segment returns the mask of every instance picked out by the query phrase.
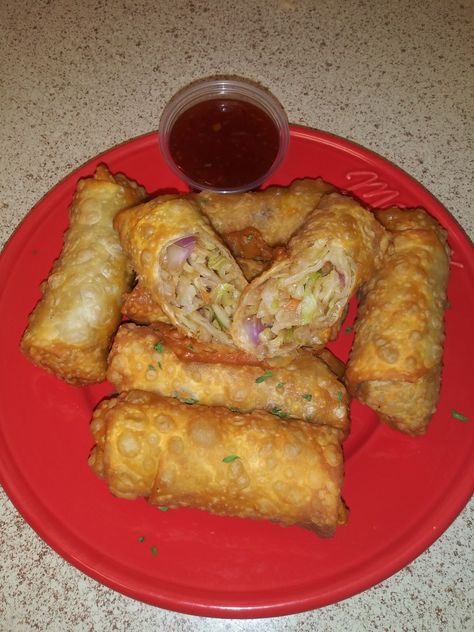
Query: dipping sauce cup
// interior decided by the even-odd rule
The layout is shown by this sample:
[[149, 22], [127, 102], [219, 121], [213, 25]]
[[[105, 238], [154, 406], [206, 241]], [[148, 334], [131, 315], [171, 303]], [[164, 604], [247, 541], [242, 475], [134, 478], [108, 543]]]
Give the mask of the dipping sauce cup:
[[238, 79], [207, 79], [193, 83], [179, 91], [166, 106], [161, 117], [159, 129], [160, 146], [164, 158], [172, 170], [193, 189], [228, 193], [254, 190], [277, 169], [286, 154], [289, 142], [289, 128], [287, 116], [279, 101], [267, 90], [249, 81]]

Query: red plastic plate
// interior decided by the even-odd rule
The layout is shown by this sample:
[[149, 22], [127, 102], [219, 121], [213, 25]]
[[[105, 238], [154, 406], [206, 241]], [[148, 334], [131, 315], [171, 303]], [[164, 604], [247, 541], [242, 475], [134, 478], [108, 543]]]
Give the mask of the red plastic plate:
[[[320, 176], [374, 206], [423, 206], [447, 228], [453, 253], [449, 289], [450, 308], [446, 313], [445, 363], [440, 401], [427, 436], [413, 439], [380, 424], [372, 412], [355, 401], [352, 405], [352, 432], [345, 444], [346, 472], [344, 496], [351, 510], [349, 525], [340, 529], [332, 540], [322, 540], [298, 527], [285, 528], [269, 523], [213, 516], [196, 510], [159, 511], [148, 506], [144, 500], [128, 501], [114, 498], [86, 466], [92, 440], [88, 427], [93, 407], [112, 388], [107, 384], [84, 388], [73, 388], [30, 364], [19, 352], [19, 340], [27, 322], [27, 316], [39, 297], [39, 286], [60, 251], [68, 208], [78, 177], [91, 174], [100, 161], [142, 183], [150, 191], [185, 188], [163, 163], [155, 133], [130, 141], [99, 156], [70, 175], [41, 200], [10, 239], [0, 261], [0, 311], [3, 320], [0, 335], [0, 472], [5, 488], [19, 511], [46, 542], [71, 563], [99, 581], [128, 595], [165, 608], [194, 614], [224, 617], [254, 617], [282, 615], [320, 607], [348, 597], [380, 582], [419, 555], [444, 531], [469, 499], [474, 488], [472, 374], [467, 362], [474, 356], [471, 318], [474, 311], [474, 256], [471, 244], [453, 218], [421, 185], [390, 163], [371, 152], [328, 134], [293, 126], [289, 154], [271, 182], [284, 185], [301, 176]], [[333, 349], [345, 360], [352, 340], [344, 329], [354, 321], [354, 305]], [[471, 419], [467, 423], [452, 417], [452, 408]]]

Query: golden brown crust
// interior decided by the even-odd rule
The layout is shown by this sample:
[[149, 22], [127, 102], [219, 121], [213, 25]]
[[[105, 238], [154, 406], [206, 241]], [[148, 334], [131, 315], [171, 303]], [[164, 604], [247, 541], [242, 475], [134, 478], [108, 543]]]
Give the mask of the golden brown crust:
[[140, 391], [131, 391], [115, 399], [102, 402], [94, 412], [91, 428], [97, 443], [88, 462], [98, 476], [106, 480], [111, 492], [117, 496], [130, 499], [144, 495], [153, 506], [194, 507], [222, 515], [277, 521], [285, 525], [299, 524], [313, 530], [323, 537], [332, 536], [337, 526], [346, 521], [346, 511], [340, 496], [343, 479], [342, 433], [336, 429], [317, 426], [298, 420], [282, 420], [264, 412], [236, 414], [225, 408], [183, 404], [175, 400]]
[[139, 324], [150, 324], [156, 322], [170, 323], [169, 317], [165, 313], [153, 298], [148, 290], [139, 281], [130, 291], [124, 295], [122, 310], [123, 316], [128, 319]]
[[120, 310], [122, 295], [130, 287], [132, 272], [112, 225], [113, 218], [122, 209], [137, 203], [146, 196], [143, 189], [123, 176], [113, 176], [104, 165], [99, 165], [93, 177], [79, 180], [69, 213], [70, 223], [65, 235], [64, 246], [47, 279], [42, 285], [42, 297], [29, 318], [29, 323], [21, 342], [21, 350], [34, 363], [74, 385], [99, 382], [105, 378], [106, 360], [112, 336], [121, 318]]
[[203, 192], [194, 197], [202, 210], [218, 233], [224, 235], [231, 232], [244, 230], [252, 227], [258, 231], [268, 246], [284, 245], [295, 231], [301, 227], [309, 213], [313, 210], [320, 200], [323, 194], [334, 191], [334, 187], [319, 178], [315, 179], [307, 178], [293, 181], [289, 187], [271, 186], [263, 191], [231, 194], [220, 194], [208, 192]]
[[346, 435], [349, 429], [348, 406], [348, 397], [345, 389], [325, 363], [309, 352], [302, 352], [286, 363], [267, 368], [243, 363], [244, 357], [240, 356], [241, 364], [229, 363], [229, 357], [224, 356], [225, 362], [217, 361], [219, 351], [212, 357], [212, 345], [207, 345], [209, 358], [203, 362], [199, 349], [200, 345], [196, 341], [197, 353], [189, 359], [182, 359], [182, 341], [162, 333], [166, 328], [138, 327], [130, 322], [119, 327], [110, 354], [107, 376], [118, 392], [136, 389], [150, 391], [169, 397], [177, 397], [183, 400], [197, 401], [208, 406], [225, 406], [243, 411], [265, 409], [282, 418], [293, 417], [341, 429]]
[[438, 394], [444, 335], [443, 321], [449, 266], [444, 230], [422, 209], [410, 210], [389, 209], [377, 213], [378, 219], [391, 229], [393, 238], [382, 268], [365, 286], [361, 298], [355, 330], [356, 334], [346, 373], [346, 381], [353, 396], [369, 405], [394, 426], [411, 434], [423, 434], [434, 410]]

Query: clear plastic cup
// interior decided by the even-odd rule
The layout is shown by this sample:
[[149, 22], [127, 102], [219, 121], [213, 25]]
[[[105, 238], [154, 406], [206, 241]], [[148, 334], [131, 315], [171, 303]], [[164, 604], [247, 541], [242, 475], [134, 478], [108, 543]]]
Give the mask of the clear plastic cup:
[[[166, 106], [160, 119], [159, 138], [162, 155], [169, 166], [191, 189], [215, 191], [222, 193], [242, 192], [256, 189], [276, 170], [286, 155], [289, 142], [289, 126], [286, 114], [280, 103], [268, 90], [249, 80], [230, 78], [209, 78], [192, 83], [175, 94]], [[215, 109], [217, 116], [231, 116], [226, 112], [234, 112], [235, 126], [226, 118], [221, 122], [211, 124]], [[177, 138], [180, 138], [181, 147], [178, 151]], [[216, 176], [211, 175], [213, 167], [216, 172]], [[188, 127], [183, 127], [186, 119]], [[192, 169], [189, 165], [194, 161]]]

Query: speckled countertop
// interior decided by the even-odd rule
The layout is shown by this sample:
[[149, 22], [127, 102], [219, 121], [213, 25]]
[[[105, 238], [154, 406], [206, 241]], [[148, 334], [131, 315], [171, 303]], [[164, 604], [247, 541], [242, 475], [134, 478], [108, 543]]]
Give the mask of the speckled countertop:
[[[239, 74], [262, 82], [283, 102], [291, 121], [344, 136], [383, 155], [415, 177], [445, 205], [472, 237], [474, 230], [473, 192], [474, 8], [473, 0], [389, 1], [347, 0], [241, 0], [237, 2], [140, 0], [37, 0], [3, 0], [0, 4], [0, 187], [0, 246], [37, 200], [64, 176], [89, 158], [120, 142], [155, 129], [164, 104], [178, 88], [199, 77], [219, 73]], [[261, 629], [278, 632], [289, 630], [430, 630], [474, 630], [472, 503], [439, 539], [409, 566], [366, 592], [321, 610], [266, 620], [208, 619], [173, 613], [135, 601], [100, 585], [68, 564], [36, 535], [2, 492], [0, 499], [0, 629], [6, 631], [125, 630], [129, 632], [155, 630], [243, 631]]]

